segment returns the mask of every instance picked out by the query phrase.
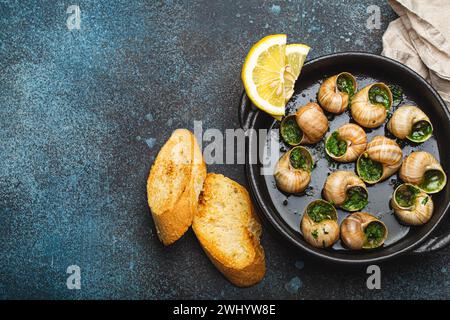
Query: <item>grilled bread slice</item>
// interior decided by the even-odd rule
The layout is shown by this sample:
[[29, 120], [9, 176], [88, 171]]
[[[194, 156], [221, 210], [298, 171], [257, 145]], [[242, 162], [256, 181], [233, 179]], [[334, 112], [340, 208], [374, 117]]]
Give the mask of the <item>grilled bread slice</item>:
[[265, 257], [263, 248], [260, 244], [261, 226], [254, 212], [251, 200], [246, 189], [232, 180], [220, 174], [209, 173], [206, 178], [199, 201], [199, 207], [194, 217], [193, 224], [193, 229], [200, 243], [207, 255], [216, 267], [234, 284], [241, 287], [251, 286], [259, 282], [265, 274]]
[[198, 198], [201, 191], [206, 174], [206, 166], [203, 159], [201, 151], [194, 136], [189, 130], [183, 129], [177, 129], [172, 134], [170, 138], [160, 150], [152, 167], [147, 182], [147, 191], [148, 203], [155, 223], [158, 236], [164, 245], [170, 245], [181, 237], [192, 224], [193, 217], [198, 205]]

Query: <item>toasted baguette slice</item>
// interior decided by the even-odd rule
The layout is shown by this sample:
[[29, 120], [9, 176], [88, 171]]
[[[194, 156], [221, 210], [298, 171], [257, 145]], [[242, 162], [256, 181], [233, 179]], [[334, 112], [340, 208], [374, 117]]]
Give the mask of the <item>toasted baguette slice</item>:
[[198, 198], [201, 191], [206, 174], [206, 166], [203, 160], [201, 151], [193, 134], [189, 131], [185, 129], [177, 129], [172, 134], [170, 138], [160, 150], [152, 167], [147, 182], [147, 191], [148, 203], [155, 223], [158, 236], [164, 245], [170, 245], [181, 237], [192, 224], [193, 217], [198, 205]]
[[220, 174], [209, 173], [206, 178], [199, 201], [199, 207], [193, 222], [193, 229], [202, 247], [215, 266], [234, 284], [241, 287], [251, 286], [259, 282], [265, 274], [265, 257], [263, 248], [260, 244], [261, 226], [254, 212], [251, 200], [246, 189], [236, 182]]

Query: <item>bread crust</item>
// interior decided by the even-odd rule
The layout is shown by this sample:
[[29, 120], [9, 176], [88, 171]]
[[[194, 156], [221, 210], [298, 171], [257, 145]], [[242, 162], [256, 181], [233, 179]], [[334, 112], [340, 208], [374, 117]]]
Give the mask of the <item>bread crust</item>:
[[[195, 137], [189, 130], [183, 129], [178, 129], [173, 132], [171, 136], [159, 152], [149, 174], [147, 181], [147, 194], [148, 202], [157, 232], [159, 238], [165, 246], [169, 245], [181, 238], [191, 225], [193, 218], [198, 206], [198, 199], [199, 193], [195, 189], [200, 189], [206, 176], [206, 165], [203, 159], [202, 154]], [[171, 170], [178, 174], [183, 174], [183, 178], [177, 190], [168, 203], [161, 207], [153, 200], [155, 195], [162, 192], [170, 192], [173, 190], [161, 190], [157, 187], [162, 177], [158, 174], [158, 170], [162, 170], [162, 166], [172, 166]], [[186, 156], [186, 163], [172, 163], [168, 157], [173, 149], [180, 143], [177, 139], [190, 145], [186, 146], [190, 151]], [[171, 179], [170, 176], [163, 176], [164, 179]]]
[[[255, 213], [250, 197], [246, 189], [242, 186], [234, 181], [219, 174], [208, 173], [204, 185], [199, 201], [199, 209], [194, 218], [193, 229], [200, 243], [206, 254], [219, 271], [231, 282], [235, 285], [241, 287], [246, 287], [251, 286], [261, 281], [264, 276], [266, 271], [264, 250], [260, 244], [261, 226], [258, 218]], [[208, 214], [208, 207], [209, 203], [226, 196], [213, 189], [212, 182], [217, 179], [222, 183], [228, 183], [233, 185], [238, 190], [240, 195], [245, 202], [250, 212], [250, 223], [246, 226], [233, 226], [233, 227], [242, 229], [244, 233], [244, 237], [249, 240], [250, 246], [249, 251], [253, 252], [252, 257], [248, 263], [244, 266], [240, 265], [234, 261], [229, 259], [218, 250], [218, 246], [223, 245], [223, 239], [214, 239], [215, 241], [210, 240], [207, 235], [203, 233], [202, 229], [196, 221], [203, 215]], [[240, 244], [244, 246], [247, 244]]]

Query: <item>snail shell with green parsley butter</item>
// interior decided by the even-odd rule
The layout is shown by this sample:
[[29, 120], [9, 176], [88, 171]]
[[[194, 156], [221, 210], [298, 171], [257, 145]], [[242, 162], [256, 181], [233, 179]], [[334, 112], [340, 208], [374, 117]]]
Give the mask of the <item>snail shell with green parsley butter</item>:
[[304, 239], [310, 244], [315, 247], [324, 248], [332, 246], [339, 238], [339, 226], [337, 220], [337, 213], [333, 205], [326, 201], [320, 199], [312, 202], [305, 209], [301, 222], [301, 229]]
[[341, 238], [345, 245], [351, 250], [372, 249], [383, 245], [387, 237], [388, 233], [386, 225], [380, 220], [368, 213], [362, 212], [356, 212], [346, 217], [343, 221], [340, 228]]
[[393, 99], [392, 94], [388, 86], [383, 83], [374, 83], [365, 87], [354, 95], [351, 101], [351, 114], [354, 120], [360, 125], [366, 128], [375, 128], [383, 124], [387, 117], [388, 112], [391, 108]]
[[354, 172], [348, 171], [335, 171], [328, 176], [324, 185], [323, 191], [323, 195], [326, 200], [347, 211], [358, 211], [364, 208], [368, 203], [368, 192], [365, 184]]
[[400, 106], [393, 114], [387, 125], [388, 130], [395, 136], [400, 139], [406, 139], [418, 143], [426, 141], [432, 135], [433, 129], [431, 122], [427, 115], [422, 110], [415, 106]]
[[383, 136], [376, 136], [368, 144], [364, 153], [359, 156], [356, 165], [358, 176], [366, 183], [374, 184], [387, 178], [398, 171], [398, 170], [402, 164], [402, 151], [396, 142]]
[[321, 107], [329, 112], [339, 114], [343, 112], [347, 109], [351, 96], [355, 93], [357, 89], [357, 85], [356, 80], [353, 75], [347, 72], [343, 72], [326, 79], [320, 87], [318, 94], [318, 100]]
[[405, 158], [401, 167], [399, 175], [402, 181], [412, 184], [417, 186], [425, 192], [429, 194], [437, 193], [443, 189], [447, 182], [447, 177], [442, 167], [435, 157], [429, 153], [424, 151], [417, 151], [412, 153]]
[[325, 144], [325, 152], [334, 160], [340, 162], [351, 162], [356, 160], [365, 150], [367, 145], [367, 137], [365, 132], [359, 125], [348, 123], [339, 128], [330, 135], [328, 137]]
[[280, 135], [285, 143], [286, 143], [291, 146], [296, 146], [300, 144], [301, 142], [303, 137], [303, 133], [299, 127], [296, 121], [296, 117], [294, 114], [290, 114], [283, 118], [280, 124]]
[[309, 103], [297, 110], [296, 115], [296, 119], [297, 123], [303, 134], [301, 144], [312, 144], [316, 143], [322, 139], [328, 129], [328, 120], [323, 111], [317, 103]]
[[434, 208], [434, 205], [431, 197], [414, 185], [406, 183], [398, 186], [394, 192], [391, 200], [391, 204], [394, 210], [396, 217], [403, 223], [409, 225], [422, 225], [429, 221], [432, 216]]
[[288, 193], [299, 193], [305, 190], [311, 179], [311, 173], [313, 166], [313, 160], [310, 153], [305, 147], [297, 146], [288, 151], [288, 152], [281, 156], [276, 165], [274, 175], [277, 186], [281, 191]]

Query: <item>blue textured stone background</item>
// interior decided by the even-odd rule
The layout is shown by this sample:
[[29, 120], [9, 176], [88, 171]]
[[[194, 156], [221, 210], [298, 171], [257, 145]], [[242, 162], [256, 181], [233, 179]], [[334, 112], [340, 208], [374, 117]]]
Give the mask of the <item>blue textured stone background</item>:
[[[203, 120], [203, 128], [238, 128], [237, 108], [243, 88], [240, 79], [241, 64], [251, 45], [268, 33], [287, 33], [291, 42], [305, 42], [313, 47], [309, 59], [338, 51], [358, 50], [381, 53], [381, 37], [389, 22], [396, 17], [385, 1], [293, 1], [125, 1], [0, 1], [0, 298], [58, 298], [71, 299], [94, 298], [281, 298], [292, 299], [325, 298], [366, 298], [375, 299], [414, 298], [450, 298], [449, 249], [421, 258], [404, 257], [382, 266], [382, 290], [372, 292], [365, 287], [366, 276], [364, 268], [346, 269], [312, 260], [266, 230], [262, 241], [267, 255], [267, 274], [261, 283], [249, 289], [236, 288], [227, 282], [204, 255], [191, 230], [173, 246], [165, 248], [159, 243], [146, 202], [145, 184], [148, 172], [157, 152], [173, 130], [180, 127], [193, 128], [193, 120]], [[81, 266], [82, 290], [68, 290], [66, 286], [66, 267], [75, 264]], [[246, 184], [243, 165], [216, 165], [208, 168]], [[382, 30], [366, 30], [367, 6], [379, 4], [382, 14]], [[66, 8], [77, 3], [81, 9], [81, 30], [68, 31]]]

